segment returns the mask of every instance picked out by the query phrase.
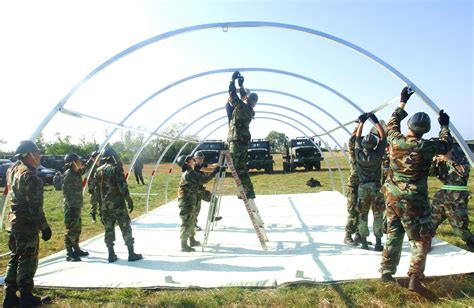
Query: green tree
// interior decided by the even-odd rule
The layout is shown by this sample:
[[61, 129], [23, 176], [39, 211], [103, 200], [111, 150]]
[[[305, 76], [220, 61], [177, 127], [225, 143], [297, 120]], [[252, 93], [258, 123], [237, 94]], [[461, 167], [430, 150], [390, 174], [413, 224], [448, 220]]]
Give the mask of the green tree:
[[266, 140], [270, 141], [271, 152], [276, 153], [274, 152], [278, 152], [282, 153], [284, 150], [284, 146], [286, 139], [287, 141], [287, 136], [283, 133], [278, 132], [274, 131], [270, 131], [266, 138]]

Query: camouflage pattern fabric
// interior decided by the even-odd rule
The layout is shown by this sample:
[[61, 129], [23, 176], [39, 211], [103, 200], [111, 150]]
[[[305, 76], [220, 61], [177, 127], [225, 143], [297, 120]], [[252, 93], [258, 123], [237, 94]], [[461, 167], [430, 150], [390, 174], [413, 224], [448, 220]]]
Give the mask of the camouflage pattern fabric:
[[99, 203], [99, 196], [95, 191], [95, 180], [94, 182], [95, 175], [97, 168], [97, 166], [93, 166], [93, 168], [90, 175], [88, 181], [87, 179], [88, 192], [90, 196], [90, 200], [91, 208], [90, 212], [96, 214], [97, 214], [97, 207]]
[[388, 153], [384, 151], [384, 153], [382, 157], [382, 179], [381, 184], [385, 183], [390, 171], [390, 161]]
[[229, 143], [229, 148], [234, 166], [244, 188], [249, 199], [255, 198], [255, 194], [253, 184], [250, 178], [247, 167], [247, 161], [248, 143], [233, 141]]
[[108, 247], [112, 246], [115, 240], [115, 225], [118, 224], [122, 232], [122, 236], [126, 244], [133, 244], [132, 230], [130, 224], [130, 220], [125, 200], [130, 199], [130, 195], [122, 166], [119, 164], [114, 164], [107, 162], [98, 168], [94, 177], [94, 188], [100, 208], [100, 212], [101, 220], [104, 225], [105, 231], [105, 242]]
[[345, 231], [351, 234], [357, 233], [358, 217], [357, 207], [358, 191], [358, 186], [359, 184], [358, 177], [355, 171], [355, 157], [354, 153], [355, 145], [355, 134], [356, 130], [355, 129], [349, 140], [348, 145], [348, 149], [350, 161], [350, 176], [349, 174], [346, 190], [347, 206], [348, 216], [345, 228]]
[[368, 183], [360, 184], [358, 188], [358, 199], [357, 210], [359, 214], [358, 221], [358, 228], [359, 232], [362, 237], [366, 237], [369, 235], [368, 222], [368, 213], [371, 208], [374, 217], [373, 226], [373, 231], [376, 237], [382, 237], [382, 228], [384, 208], [384, 199], [382, 194], [380, 191], [380, 184], [372, 182]]
[[43, 209], [43, 181], [38, 177], [36, 169], [18, 161], [7, 172], [7, 183], [10, 193], [10, 210], [8, 215], [7, 226], [9, 233], [9, 248], [11, 252], [10, 259], [7, 265], [5, 277], [5, 285], [14, 289], [17, 288], [21, 291], [28, 292], [32, 291], [34, 284], [33, 279], [37, 269], [38, 261], [39, 239], [39, 231], [49, 227]]
[[439, 135], [439, 140], [426, 140], [414, 137], [406, 137], [400, 133], [400, 122], [408, 115], [403, 109], [397, 108], [391, 117], [387, 125], [390, 161], [390, 174], [385, 183], [387, 228], [387, 240], [382, 254], [381, 273], [395, 274], [400, 258], [404, 234], [406, 232], [410, 241], [412, 255], [408, 275], [416, 275], [423, 278], [428, 247], [434, 232], [431, 215], [431, 208], [428, 201], [427, 180], [429, 170], [433, 156], [447, 153], [452, 145], [452, 139], [448, 126], [442, 126]]
[[[445, 189], [440, 189], [433, 197], [432, 205], [433, 221], [436, 230], [447, 218], [455, 233], [465, 242], [469, 245], [474, 245], [474, 236], [469, 229], [468, 205], [470, 194], [468, 191]], [[439, 158], [434, 158], [430, 171], [430, 175], [438, 177], [444, 185], [457, 186], [466, 187], [469, 177], [470, 169], [470, 165], [465, 157], [454, 155], [452, 159], [445, 161]]]
[[66, 248], [70, 248], [79, 243], [79, 238], [82, 230], [81, 211], [83, 205], [82, 184], [82, 179], [81, 172], [76, 172], [71, 169], [67, 169], [64, 174], [63, 188], [64, 202], [64, 212], [65, 234], [65, 238], [64, 240]]
[[381, 170], [382, 162], [382, 157], [385, 150], [386, 142], [386, 138], [380, 139], [375, 149], [364, 149], [361, 144], [363, 137], [358, 137], [356, 140], [355, 150], [354, 151], [356, 172], [360, 183], [365, 183], [369, 182], [380, 183], [381, 181], [382, 169]]

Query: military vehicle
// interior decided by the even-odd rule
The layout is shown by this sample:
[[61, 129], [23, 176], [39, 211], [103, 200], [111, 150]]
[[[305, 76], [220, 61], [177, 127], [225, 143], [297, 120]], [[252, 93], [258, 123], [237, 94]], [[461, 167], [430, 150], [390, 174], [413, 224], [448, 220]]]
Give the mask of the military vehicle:
[[198, 151], [202, 151], [205, 157], [204, 160], [205, 163], [210, 164], [217, 163], [219, 159], [220, 152], [223, 150], [227, 149], [226, 143], [224, 141], [220, 140], [207, 140], [198, 146], [198, 148], [190, 154], [194, 155], [194, 153]]
[[285, 146], [286, 149], [282, 156], [283, 156], [283, 170], [286, 172], [291, 172], [295, 171], [299, 167], [304, 167], [306, 171], [312, 170], [313, 166], [315, 170], [321, 170], [321, 161], [324, 159], [321, 155], [321, 153], [314, 143], [314, 139], [309, 139], [305, 137], [298, 137], [295, 139], [291, 139]]
[[264, 169], [267, 174], [273, 172], [273, 166], [274, 162], [270, 150], [270, 142], [263, 139], [252, 139], [249, 143], [248, 147], [247, 164], [248, 169], [255, 169], [259, 170]]

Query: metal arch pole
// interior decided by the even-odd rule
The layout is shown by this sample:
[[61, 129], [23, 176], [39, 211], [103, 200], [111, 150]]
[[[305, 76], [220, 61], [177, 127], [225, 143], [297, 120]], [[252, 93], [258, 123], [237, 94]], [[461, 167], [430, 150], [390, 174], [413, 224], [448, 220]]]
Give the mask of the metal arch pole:
[[[332, 41], [350, 49], [368, 58], [385, 69], [405, 83], [411, 86], [422, 99], [434, 112], [439, 113], [439, 108], [427, 95], [405, 76], [393, 67], [373, 54], [358, 46], [335, 36], [309, 28], [289, 24], [269, 22], [249, 21], [243, 21], [239, 22], [232, 22], [214, 23], [191, 26], [167, 32], [153, 37], [136, 44], [126, 49], [104, 62], [91, 72], [70, 90], [67, 94], [49, 113], [40, 124], [30, 138], [33, 141], [57, 112], [80, 87], [91, 78], [108, 66], [129, 54], [150, 44], [184, 33], [214, 28], [220, 28], [228, 30], [230, 28], [243, 28], [262, 27], [286, 29], [305, 33], [317, 36]], [[474, 154], [469, 149], [466, 143], [453, 124], [449, 124], [455, 138], [458, 142], [468, 158], [471, 164], [474, 165]]]

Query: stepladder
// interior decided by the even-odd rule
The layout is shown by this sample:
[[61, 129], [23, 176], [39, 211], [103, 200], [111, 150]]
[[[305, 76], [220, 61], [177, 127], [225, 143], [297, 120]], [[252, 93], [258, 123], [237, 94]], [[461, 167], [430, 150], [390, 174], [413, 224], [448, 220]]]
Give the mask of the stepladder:
[[[254, 199], [248, 199], [244, 188], [233, 163], [230, 151], [222, 151], [219, 158], [219, 162], [221, 166], [224, 161], [231, 174], [236, 186], [239, 197], [243, 202], [262, 248], [262, 249], [267, 250], [266, 242], [269, 241], [264, 228], [264, 223]], [[224, 188], [225, 172], [224, 170], [223, 172], [218, 174], [214, 183], [206, 227], [205, 235], [203, 243], [203, 250], [208, 241], [209, 232], [215, 225], [216, 218], [219, 212], [223, 188]]]

